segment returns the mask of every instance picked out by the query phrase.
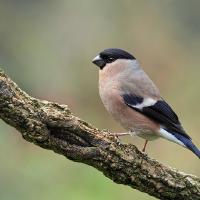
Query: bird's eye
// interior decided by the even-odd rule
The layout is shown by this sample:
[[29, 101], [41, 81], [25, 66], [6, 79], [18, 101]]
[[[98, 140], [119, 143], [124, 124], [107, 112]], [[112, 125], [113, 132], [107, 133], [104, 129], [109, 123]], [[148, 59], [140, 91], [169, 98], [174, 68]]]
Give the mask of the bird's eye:
[[116, 59], [112, 57], [109, 57], [107, 60], [108, 63], [110, 63], [114, 61]]

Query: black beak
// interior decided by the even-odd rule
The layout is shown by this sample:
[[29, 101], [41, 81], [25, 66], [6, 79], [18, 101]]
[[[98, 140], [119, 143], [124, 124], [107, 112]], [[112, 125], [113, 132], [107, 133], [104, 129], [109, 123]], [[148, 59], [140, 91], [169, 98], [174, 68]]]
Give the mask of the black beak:
[[92, 61], [92, 63], [96, 65], [101, 69], [103, 69], [103, 68], [106, 64], [106, 63], [99, 55], [95, 57]]

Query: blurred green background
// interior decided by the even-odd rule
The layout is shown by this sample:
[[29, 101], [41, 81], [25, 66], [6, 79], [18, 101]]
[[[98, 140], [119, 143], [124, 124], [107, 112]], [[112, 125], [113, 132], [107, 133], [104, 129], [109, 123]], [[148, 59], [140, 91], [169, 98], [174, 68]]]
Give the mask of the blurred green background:
[[[101, 50], [110, 47], [119, 47], [129, 51], [138, 58], [145, 70], [159, 87], [163, 96], [172, 106], [178, 114], [185, 128], [192, 137], [194, 142], [200, 147], [200, 109], [199, 105], [200, 97], [200, 52], [200, 1], [192, 0], [169, 0], [165, 1], [151, 0], [126, 0], [122, 1], [110, 0], [87, 0], [83, 1], [71, 0], [60, 0], [56, 1], [50, 0], [0, 0], [0, 62], [8, 75], [23, 89], [33, 96], [39, 98], [68, 104], [74, 113], [99, 128], [117, 132], [123, 130], [106, 112], [98, 96], [98, 70], [91, 62], [92, 58]], [[93, 168], [82, 164], [72, 162], [50, 151], [44, 150], [24, 141], [15, 130], [1, 121], [0, 129], [0, 200], [51, 200], [55, 199], [78, 200], [103, 199], [107, 200], [136, 199], [145, 200], [154, 198], [125, 186], [115, 184]], [[161, 139], [148, 144], [147, 151], [150, 156], [166, 164], [186, 172], [200, 176], [200, 160], [189, 151], [173, 143]], [[142, 139], [126, 137], [124, 141], [134, 143], [140, 150], [144, 142]]]

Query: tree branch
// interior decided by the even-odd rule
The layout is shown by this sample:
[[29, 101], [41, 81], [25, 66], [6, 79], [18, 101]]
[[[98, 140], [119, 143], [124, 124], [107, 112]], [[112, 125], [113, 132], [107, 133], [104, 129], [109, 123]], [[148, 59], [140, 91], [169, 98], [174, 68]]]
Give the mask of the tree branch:
[[51, 150], [66, 157], [71, 160], [84, 163], [94, 167], [100, 171], [106, 176], [117, 183], [131, 186], [133, 188], [149, 194], [160, 199], [193, 200], [200, 199], [200, 178], [190, 175], [181, 172], [164, 165], [142, 153], [134, 145], [128, 144], [123, 144], [119, 143], [118, 139], [110, 135], [109, 132], [103, 132], [94, 127], [73, 115], [67, 105], [63, 105], [33, 98], [20, 89], [3, 71], [0, 71], [0, 116], [5, 122], [14, 127], [19, 131], [24, 139], [37, 145], [43, 148]]

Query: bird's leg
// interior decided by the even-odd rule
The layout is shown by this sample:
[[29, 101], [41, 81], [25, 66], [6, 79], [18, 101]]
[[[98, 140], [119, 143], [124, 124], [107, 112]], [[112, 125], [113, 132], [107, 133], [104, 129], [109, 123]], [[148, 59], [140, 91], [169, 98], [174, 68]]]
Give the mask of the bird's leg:
[[118, 137], [118, 136], [122, 136], [129, 135], [132, 133], [134, 132], [129, 132], [131, 131], [127, 132], [117, 133], [112, 133], [108, 131], [110, 130], [104, 129], [101, 131], [105, 132], [109, 132], [110, 135]]
[[146, 146], [148, 142], [148, 140], [145, 140], [145, 142], [144, 146], [142, 150], [142, 152], [145, 152]]
[[110, 133], [110, 135], [118, 137], [119, 136], [131, 135], [130, 134], [129, 132], [124, 132], [122, 133]]

